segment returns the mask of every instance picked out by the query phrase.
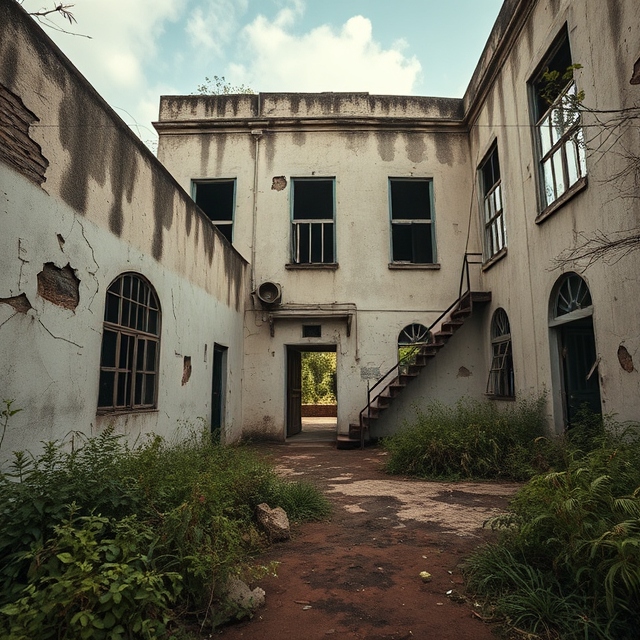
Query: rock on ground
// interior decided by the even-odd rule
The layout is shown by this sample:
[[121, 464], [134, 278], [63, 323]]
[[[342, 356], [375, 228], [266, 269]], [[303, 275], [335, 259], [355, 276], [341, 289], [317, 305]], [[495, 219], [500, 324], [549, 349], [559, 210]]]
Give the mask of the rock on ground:
[[284, 541], [290, 539], [290, 527], [288, 518], [286, 512], [280, 506], [272, 509], [265, 503], [260, 503], [256, 509], [256, 513], [258, 522], [267, 534], [271, 542]]

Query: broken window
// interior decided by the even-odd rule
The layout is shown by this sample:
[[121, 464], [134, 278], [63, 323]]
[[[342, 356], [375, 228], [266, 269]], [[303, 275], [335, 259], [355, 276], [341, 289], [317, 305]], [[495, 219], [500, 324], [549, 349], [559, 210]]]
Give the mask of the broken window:
[[503, 308], [498, 308], [493, 316], [491, 327], [492, 361], [487, 387], [487, 394], [496, 397], [511, 398], [515, 397], [514, 373], [511, 343], [510, 324], [507, 315]]
[[479, 170], [483, 203], [484, 243], [484, 262], [488, 261], [506, 247], [506, 232], [503, 214], [503, 201], [497, 143], [496, 142], [481, 165]]
[[334, 229], [335, 200], [334, 193], [335, 179], [294, 178], [292, 182], [292, 262], [296, 264], [335, 264]]
[[220, 232], [231, 242], [233, 241], [233, 223], [235, 204], [235, 179], [224, 180], [192, 181], [193, 199]]
[[424, 264], [435, 263], [436, 259], [432, 199], [432, 181], [428, 179], [400, 179], [392, 178], [389, 180], [391, 217], [391, 250], [393, 263]]
[[578, 183], [587, 174], [584, 135], [582, 130], [576, 86], [573, 76], [572, 60], [567, 31], [565, 30], [552, 48], [541, 69], [532, 82], [534, 117], [538, 147], [540, 177], [543, 209], [551, 205]]
[[98, 412], [147, 410], [157, 408], [157, 396], [160, 324], [160, 309], [157, 296], [153, 288], [142, 276], [132, 273], [126, 273], [119, 276], [107, 289], [101, 355]]

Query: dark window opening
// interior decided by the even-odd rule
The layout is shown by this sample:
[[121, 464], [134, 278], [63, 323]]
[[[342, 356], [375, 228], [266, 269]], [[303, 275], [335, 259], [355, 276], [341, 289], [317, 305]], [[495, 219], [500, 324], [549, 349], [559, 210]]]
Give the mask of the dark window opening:
[[120, 276], [108, 287], [106, 299], [101, 354], [98, 408], [99, 412], [141, 410], [155, 408], [157, 404], [157, 388], [160, 324], [160, 309], [156, 293], [148, 282], [137, 274], [127, 273]]
[[531, 82], [534, 105], [534, 120], [538, 142], [539, 170], [542, 200], [542, 210], [550, 206], [573, 187], [579, 187], [579, 181], [587, 175], [586, 158], [586, 147], [577, 100], [578, 94], [571, 67], [572, 61], [567, 31], [565, 29], [551, 50], [547, 60], [541, 65], [541, 69]]
[[[533, 84], [537, 112], [536, 116], [538, 120], [551, 106], [560, 95], [565, 87], [572, 82], [572, 77], [562, 80], [565, 74], [572, 75], [568, 70], [572, 64], [572, 59], [567, 31], [565, 29], [552, 48], [551, 52]], [[549, 74], [554, 72], [558, 74], [558, 78], [555, 82], [550, 83], [548, 78]]]
[[303, 337], [312, 338], [321, 338], [321, 325], [303, 325], [302, 330]]
[[293, 194], [292, 233], [292, 261], [298, 264], [335, 263], [334, 228], [334, 179], [292, 179]]
[[231, 242], [233, 238], [233, 221], [235, 190], [235, 180], [222, 180], [218, 181], [193, 182], [194, 198], [196, 203], [225, 237]]
[[431, 204], [432, 198], [432, 181], [419, 179], [390, 179], [391, 221], [391, 241], [392, 261], [402, 263], [427, 264], [435, 262], [435, 250], [433, 220]]
[[480, 167], [480, 174], [483, 202], [484, 246], [484, 261], [489, 260], [503, 249], [506, 245], [506, 230], [504, 221], [502, 191], [497, 145], [495, 143]]

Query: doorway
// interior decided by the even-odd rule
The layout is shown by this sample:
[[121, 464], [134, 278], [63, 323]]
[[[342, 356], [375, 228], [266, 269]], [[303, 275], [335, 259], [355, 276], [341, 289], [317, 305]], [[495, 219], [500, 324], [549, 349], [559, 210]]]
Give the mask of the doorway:
[[579, 421], [581, 412], [585, 411], [600, 415], [602, 411], [600, 393], [598, 369], [599, 360], [596, 348], [593, 319], [593, 305], [588, 285], [582, 277], [575, 273], [567, 273], [557, 281], [551, 300], [551, 317], [550, 324], [558, 349], [558, 364], [562, 401], [562, 411], [565, 428], [569, 429]]
[[337, 428], [337, 374], [336, 345], [304, 346], [287, 346], [287, 397], [286, 438], [294, 438], [300, 440], [330, 441], [335, 440]]
[[227, 348], [214, 343], [213, 356], [212, 391], [211, 430], [212, 440], [215, 442], [220, 442], [224, 423], [224, 394], [226, 386], [226, 368]]

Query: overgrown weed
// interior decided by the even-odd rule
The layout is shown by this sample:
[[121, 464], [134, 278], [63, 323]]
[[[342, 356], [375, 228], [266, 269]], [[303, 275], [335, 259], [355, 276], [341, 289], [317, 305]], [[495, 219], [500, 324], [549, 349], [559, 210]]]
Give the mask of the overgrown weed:
[[551, 468], [560, 454], [554, 442], [545, 437], [544, 396], [522, 400], [507, 409], [499, 409], [494, 402], [463, 399], [451, 407], [436, 401], [419, 410], [415, 421], [405, 426], [399, 433], [384, 440], [384, 446], [389, 453], [386, 469], [389, 473], [407, 474], [425, 478], [448, 479], [472, 478], [485, 479], [496, 478], [518, 480], [528, 479], [539, 470]]
[[619, 425], [610, 420], [604, 428], [594, 430], [587, 425], [590, 436], [569, 437], [567, 441], [567, 464], [564, 470], [545, 473], [534, 477], [517, 495], [511, 504], [509, 513], [494, 519], [490, 524], [502, 530], [499, 542], [482, 548], [466, 562], [465, 571], [468, 588], [481, 597], [488, 598], [497, 613], [511, 625], [545, 638], [625, 640], [635, 639], [640, 628], [640, 429], [638, 425]]
[[286, 508], [293, 520], [319, 519], [328, 513], [328, 503], [313, 485], [286, 482], [278, 477], [271, 466], [246, 447], [227, 447], [211, 443], [210, 434], [194, 430], [182, 441], [170, 444], [156, 435], [132, 448], [109, 428], [98, 436], [68, 443], [50, 442], [37, 458], [25, 452], [14, 453], [12, 465], [0, 479], [0, 613], [0, 636], [13, 640], [30, 637], [47, 638], [164, 638], [179, 618], [197, 619], [201, 629], [212, 629], [222, 616], [234, 612], [225, 601], [224, 586], [231, 575], [257, 576], [261, 569], [251, 559], [268, 544], [254, 522], [255, 507], [262, 502]]

